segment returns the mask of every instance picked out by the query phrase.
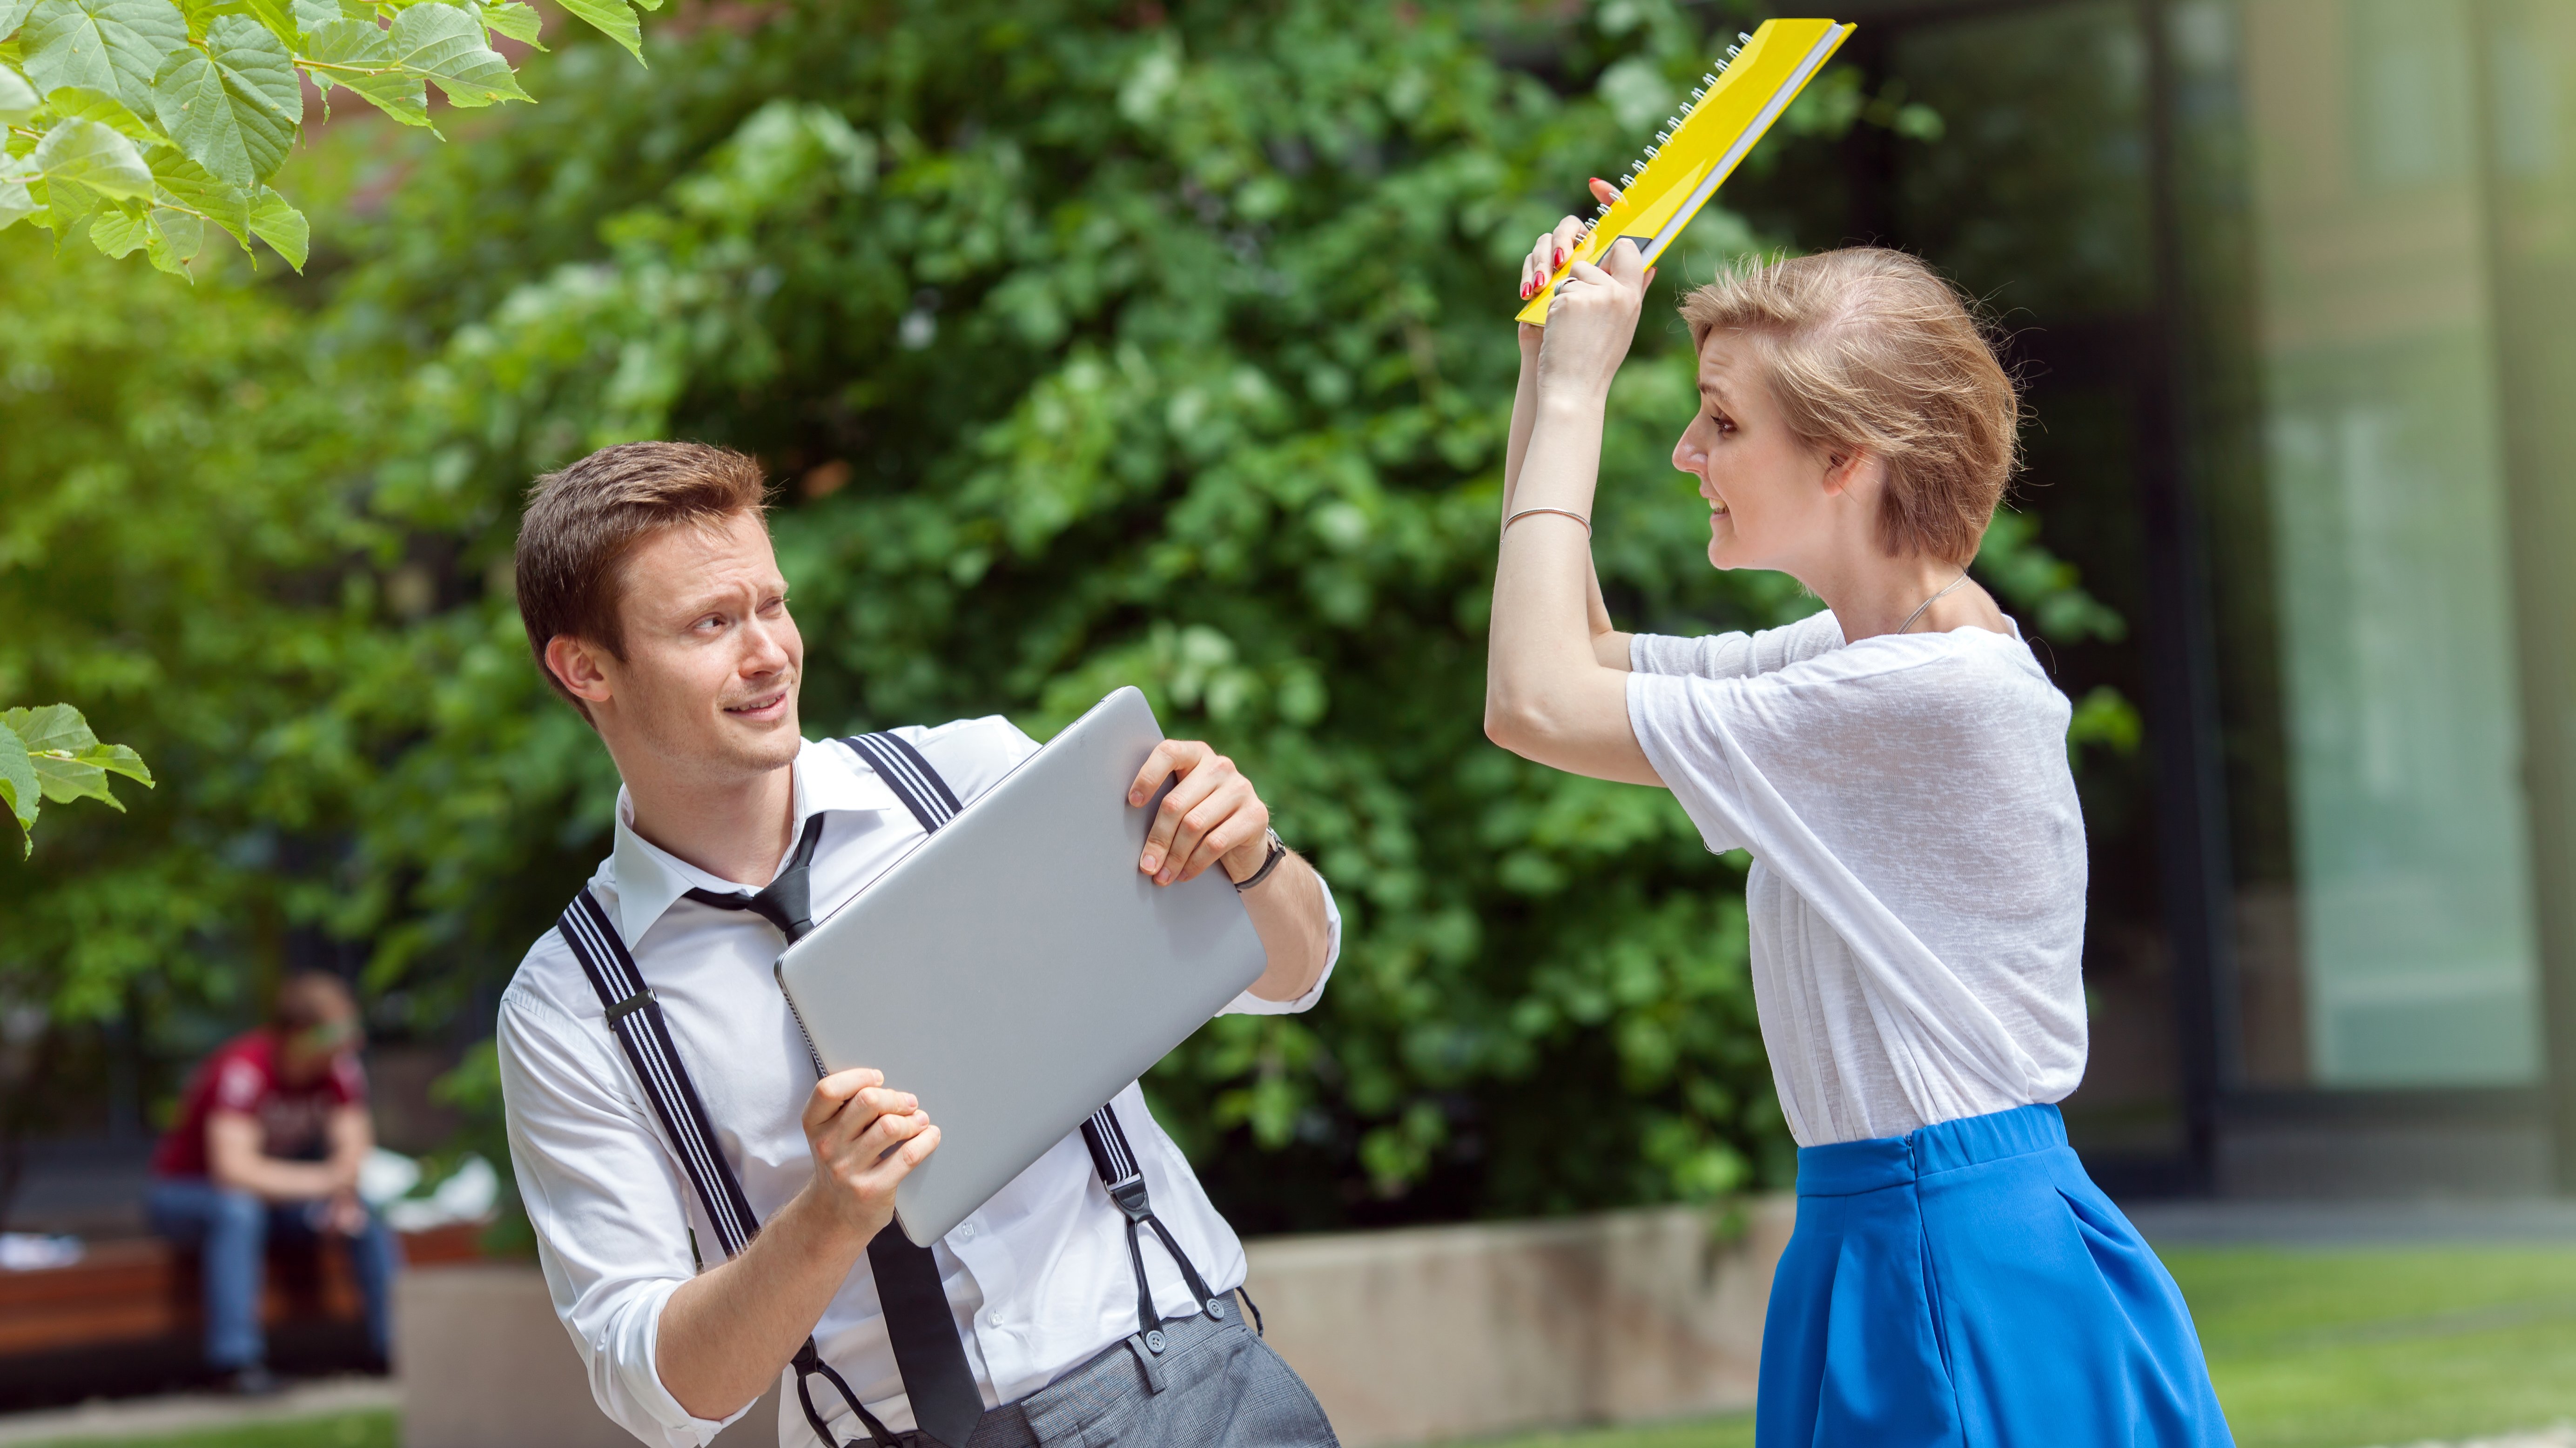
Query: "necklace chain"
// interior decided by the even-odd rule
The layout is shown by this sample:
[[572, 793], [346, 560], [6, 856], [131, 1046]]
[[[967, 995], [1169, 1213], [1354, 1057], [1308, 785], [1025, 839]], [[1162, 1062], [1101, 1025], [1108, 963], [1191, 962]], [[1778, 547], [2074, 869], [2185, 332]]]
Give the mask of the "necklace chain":
[[1967, 581], [1967, 572], [1964, 568], [1958, 577], [1923, 601], [1894, 632], [1900, 635], [1906, 633], [1917, 620], [1936, 602], [1956, 589]]

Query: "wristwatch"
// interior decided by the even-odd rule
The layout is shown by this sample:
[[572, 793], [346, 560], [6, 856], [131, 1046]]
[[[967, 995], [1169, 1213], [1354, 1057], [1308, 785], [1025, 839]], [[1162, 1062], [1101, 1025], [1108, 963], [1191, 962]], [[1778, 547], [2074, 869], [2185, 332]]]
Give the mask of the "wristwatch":
[[1290, 851], [1273, 828], [1264, 832], [1267, 843], [1267, 852], [1261, 865], [1254, 873], [1242, 880], [1234, 883], [1233, 887], [1239, 894], [1261, 884], [1277, 867]]

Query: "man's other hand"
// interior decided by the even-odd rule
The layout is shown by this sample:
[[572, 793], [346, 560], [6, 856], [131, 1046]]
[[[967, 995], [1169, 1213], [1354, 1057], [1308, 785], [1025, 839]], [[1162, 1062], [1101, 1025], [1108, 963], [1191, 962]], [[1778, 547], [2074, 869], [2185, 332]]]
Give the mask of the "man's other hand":
[[323, 1203], [319, 1216], [321, 1230], [347, 1237], [356, 1237], [365, 1231], [369, 1223], [369, 1211], [353, 1189], [336, 1192]]
[[871, 1240], [892, 1220], [896, 1185], [936, 1148], [940, 1134], [911, 1094], [887, 1088], [881, 1071], [855, 1067], [823, 1077], [812, 1090], [801, 1119], [815, 1162], [814, 1188], [822, 1206], [835, 1222], [856, 1233], [861, 1243]]
[[1231, 760], [1200, 741], [1167, 740], [1155, 747], [1127, 794], [1130, 807], [1142, 807], [1172, 775], [1179, 778], [1159, 806], [1137, 866], [1162, 886], [1190, 879], [1223, 858], [1229, 878], [1240, 881], [1258, 869], [1265, 858], [1269, 810]]

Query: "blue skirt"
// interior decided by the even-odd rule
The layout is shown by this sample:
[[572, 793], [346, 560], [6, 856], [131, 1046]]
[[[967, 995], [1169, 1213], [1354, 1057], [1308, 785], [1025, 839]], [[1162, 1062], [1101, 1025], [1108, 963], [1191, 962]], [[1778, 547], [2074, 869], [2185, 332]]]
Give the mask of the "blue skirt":
[[1762, 1347], [1756, 1436], [1759, 1448], [1915, 1448], [1919, 1444], [1991, 1448], [2215, 1448], [2232, 1444], [2185, 1302], [2157, 1257], [2081, 1168], [2055, 1106], [2035, 1105], [1926, 1127], [1902, 1137], [1833, 1144], [1799, 1151], [1797, 1223], [1774, 1278]]

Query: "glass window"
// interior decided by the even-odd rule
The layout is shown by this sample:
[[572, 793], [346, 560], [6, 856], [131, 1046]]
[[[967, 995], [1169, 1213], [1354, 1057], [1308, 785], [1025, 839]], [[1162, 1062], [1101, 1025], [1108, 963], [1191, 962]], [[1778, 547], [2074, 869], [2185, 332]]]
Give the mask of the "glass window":
[[[2220, 606], [2239, 876], [2239, 1070], [2253, 1086], [2410, 1087], [2528, 1084], [2540, 1071], [2529, 836], [2522, 789], [2514, 611], [2494, 279], [2472, 16], [2465, 0], [2246, 0], [2178, 6], [2175, 31], [2186, 99], [2193, 69], [2232, 62], [2241, 88], [2242, 175], [2236, 195], [2186, 180], [2208, 274], [2238, 265], [2246, 281], [2207, 289], [2242, 305], [2238, 337], [2252, 364], [2213, 372], [2253, 394], [2241, 433], [2252, 467], [2206, 470]], [[2209, 400], [2223, 440], [2232, 401]], [[2553, 145], [2547, 125], [2515, 145]]]

